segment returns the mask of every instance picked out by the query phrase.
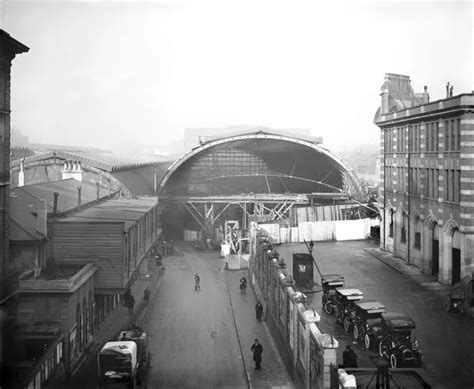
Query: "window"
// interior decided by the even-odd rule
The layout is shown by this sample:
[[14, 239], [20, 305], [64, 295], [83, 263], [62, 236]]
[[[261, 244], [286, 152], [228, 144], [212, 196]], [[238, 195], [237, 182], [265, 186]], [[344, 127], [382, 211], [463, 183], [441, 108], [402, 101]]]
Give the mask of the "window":
[[447, 120], [445, 120], [444, 123], [444, 151], [449, 151], [450, 149], [450, 122]]
[[414, 237], [414, 248], [419, 249], [421, 248], [421, 233], [419, 232], [415, 232]]
[[445, 201], [452, 201], [452, 183], [451, 170], [447, 169], [446, 168], [444, 177], [445, 179], [444, 188], [445, 192], [444, 197]]
[[460, 170], [454, 170], [454, 189], [453, 187], [454, 196], [453, 201], [457, 203], [461, 202], [460, 201], [460, 192], [461, 184], [460, 180], [461, 172]]
[[389, 233], [389, 237], [393, 237], [393, 218], [394, 212], [392, 211], [390, 212], [390, 216]]
[[433, 197], [434, 199], [438, 199], [439, 195], [439, 175], [438, 177], [439, 172], [438, 169], [432, 169], [433, 171]]
[[457, 119], [455, 122], [455, 127], [454, 131], [455, 135], [455, 149], [456, 151], [460, 151], [461, 148], [460, 141], [461, 136], [460, 131], [460, 119]]
[[451, 138], [450, 147], [450, 151], [456, 151], [457, 147], [457, 138], [455, 124], [456, 124], [455, 120], [451, 120], [450, 123], [450, 130]]

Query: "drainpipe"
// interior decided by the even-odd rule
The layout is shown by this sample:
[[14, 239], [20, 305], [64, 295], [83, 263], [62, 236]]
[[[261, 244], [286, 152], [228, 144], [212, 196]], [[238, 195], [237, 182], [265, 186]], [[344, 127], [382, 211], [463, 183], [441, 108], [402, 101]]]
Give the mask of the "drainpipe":
[[[383, 186], [383, 198], [384, 196], [383, 208], [383, 250], [386, 251], [386, 207], [387, 201], [386, 203], [386, 198], [387, 192], [386, 194], [387, 172], [388, 170], [386, 166], [386, 156], [387, 150], [385, 149], [385, 145], [386, 145], [385, 141], [388, 136], [386, 130], [384, 130], [384, 138], [383, 140], [384, 144], [383, 151], [384, 149], [383, 158], [384, 179]], [[387, 142], [388, 144], [388, 139]]]
[[55, 226], [56, 218], [58, 207], [58, 198], [59, 194], [58, 192], [54, 192], [53, 194], [54, 198], [53, 207], [53, 215], [51, 223], [51, 239], [50, 237], [51, 243], [51, 257], [54, 261], [54, 236], [55, 232], [54, 228]]
[[411, 180], [411, 154], [412, 146], [411, 148], [412, 138], [410, 132], [412, 126], [408, 125], [408, 139], [409, 137], [408, 146], [407, 164], [408, 174], [408, 194], [407, 201], [408, 215], [407, 220], [408, 218], [407, 225], [407, 264], [411, 263], [410, 253], [411, 229], [410, 223], [411, 224], [410, 218], [411, 214], [411, 187], [412, 189]]

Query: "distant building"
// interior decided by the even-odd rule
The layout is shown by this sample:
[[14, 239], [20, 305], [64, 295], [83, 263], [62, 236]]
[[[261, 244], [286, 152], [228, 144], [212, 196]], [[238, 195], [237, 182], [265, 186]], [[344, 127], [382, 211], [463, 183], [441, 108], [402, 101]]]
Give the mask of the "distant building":
[[383, 218], [381, 225], [381, 249], [389, 251], [422, 269], [424, 273], [434, 275], [444, 284], [455, 284], [474, 270], [474, 93], [453, 96], [453, 88], [447, 84], [446, 98], [430, 103], [426, 87], [422, 94], [414, 94], [408, 75], [386, 74], [381, 95], [381, 103], [374, 120], [381, 130], [381, 190], [379, 204]]
[[277, 134], [297, 136], [301, 139], [306, 139], [317, 144], [322, 144], [322, 138], [318, 138], [311, 136], [311, 130], [298, 128], [292, 129], [272, 129], [264, 127], [246, 125], [246, 126], [241, 125], [241, 126], [208, 127], [199, 127], [185, 128], [184, 135], [184, 152], [187, 152], [203, 144], [213, 140], [233, 136], [246, 132], [255, 132], [259, 131]]

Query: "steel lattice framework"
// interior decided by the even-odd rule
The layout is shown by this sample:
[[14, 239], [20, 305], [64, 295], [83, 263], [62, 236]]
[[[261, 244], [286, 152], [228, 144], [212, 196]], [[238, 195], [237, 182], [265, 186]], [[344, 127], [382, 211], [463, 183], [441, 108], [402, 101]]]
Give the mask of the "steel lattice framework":
[[[308, 140], [260, 130], [213, 140], [202, 144], [181, 157], [172, 164], [162, 179], [158, 190], [160, 201], [177, 202], [183, 204], [203, 228], [214, 223], [230, 205], [237, 204], [248, 217], [268, 218], [273, 221], [288, 218], [289, 211], [294, 204], [309, 204], [309, 199], [336, 199], [359, 198], [362, 193], [360, 182], [350, 167], [319, 144]], [[252, 204], [253, 214], [250, 214], [248, 204]]]

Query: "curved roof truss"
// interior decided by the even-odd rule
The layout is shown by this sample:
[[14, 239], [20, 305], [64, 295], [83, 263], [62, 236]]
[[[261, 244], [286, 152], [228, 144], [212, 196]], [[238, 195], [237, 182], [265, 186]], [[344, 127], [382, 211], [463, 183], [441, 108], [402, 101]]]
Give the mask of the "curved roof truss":
[[318, 144], [286, 135], [274, 134], [260, 131], [255, 133], [242, 134], [213, 140], [193, 149], [178, 159], [168, 168], [159, 185], [159, 193], [162, 197], [181, 196], [195, 196], [199, 192], [202, 196], [239, 194], [244, 192], [251, 193], [305, 193], [312, 194], [317, 192], [344, 194], [353, 197], [359, 197], [362, 192], [360, 182], [350, 167], [339, 158]]

